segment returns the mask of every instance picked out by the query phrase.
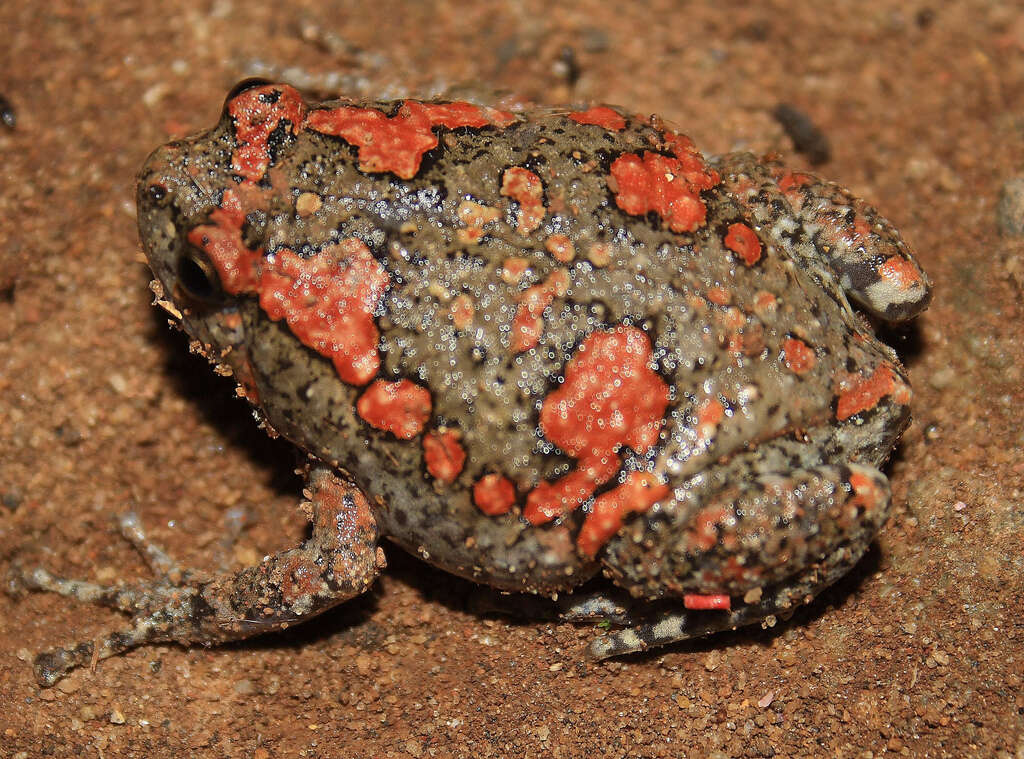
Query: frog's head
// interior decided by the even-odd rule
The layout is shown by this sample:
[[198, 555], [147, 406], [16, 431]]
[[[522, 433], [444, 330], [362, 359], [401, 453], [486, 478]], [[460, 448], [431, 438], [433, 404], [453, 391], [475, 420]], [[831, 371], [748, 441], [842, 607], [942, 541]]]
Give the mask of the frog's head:
[[203, 352], [212, 360], [230, 366], [247, 390], [254, 389], [245, 381], [248, 365], [245, 332], [255, 307], [255, 278], [264, 253], [262, 238], [270, 194], [256, 182], [239, 173], [239, 143], [235, 133], [237, 116], [228, 107], [243, 93], [254, 88], [268, 89], [264, 83], [248, 82], [231, 93], [220, 122], [211, 130], [166, 144], [151, 154], [140, 173], [137, 188], [137, 209], [140, 238], [155, 279], [153, 287], [159, 304], [172, 314], [188, 334], [202, 345]]

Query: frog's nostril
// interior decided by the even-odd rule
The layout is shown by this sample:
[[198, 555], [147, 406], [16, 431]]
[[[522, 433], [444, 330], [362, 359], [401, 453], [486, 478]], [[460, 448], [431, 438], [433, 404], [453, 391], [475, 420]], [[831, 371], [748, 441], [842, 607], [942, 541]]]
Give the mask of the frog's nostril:
[[177, 262], [177, 272], [178, 282], [185, 294], [192, 299], [206, 303], [217, 302], [223, 298], [223, 293], [218, 275], [211, 263], [192, 249], [181, 253]]

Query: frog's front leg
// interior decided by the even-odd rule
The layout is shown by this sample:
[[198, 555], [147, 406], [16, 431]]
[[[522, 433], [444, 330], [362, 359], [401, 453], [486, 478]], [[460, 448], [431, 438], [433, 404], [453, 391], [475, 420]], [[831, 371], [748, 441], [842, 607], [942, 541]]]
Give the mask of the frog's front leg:
[[68, 648], [58, 648], [39, 654], [33, 663], [39, 684], [49, 687], [71, 670], [146, 643], [163, 642], [207, 645], [246, 638], [306, 620], [365, 591], [385, 566], [383, 552], [378, 546], [378, 529], [365, 496], [356, 486], [319, 465], [308, 474], [308, 505], [313, 534], [302, 545], [267, 557], [259, 565], [228, 574], [204, 578], [197, 573], [181, 570], [159, 549], [148, 543], [135, 520], [121, 520], [122, 533], [138, 548], [161, 577], [153, 583], [134, 586], [102, 587], [91, 583], [55, 577], [42, 568], [19, 573], [13, 581], [28, 589], [48, 591], [107, 606], [133, 615], [132, 625], [95, 641], [82, 642]]
[[771, 616], [788, 614], [842, 577], [861, 558], [889, 513], [890, 489], [886, 477], [874, 467], [852, 464], [817, 467], [780, 474], [762, 474], [743, 484], [728, 486], [700, 498], [698, 503], [642, 517], [636, 531], [625, 530], [609, 545], [605, 568], [619, 584], [645, 596], [681, 596], [680, 603], [666, 608], [662, 599], [641, 616], [627, 612], [630, 627], [594, 640], [590, 652], [596, 659], [622, 655], [749, 624]]

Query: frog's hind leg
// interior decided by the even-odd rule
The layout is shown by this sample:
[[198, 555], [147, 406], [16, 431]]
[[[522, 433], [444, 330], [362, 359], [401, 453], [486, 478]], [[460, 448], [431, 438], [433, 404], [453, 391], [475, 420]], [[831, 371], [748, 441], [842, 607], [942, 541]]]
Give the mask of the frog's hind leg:
[[[886, 477], [872, 466], [852, 464], [814, 467], [777, 474], [761, 474], [748, 481], [667, 505], [659, 512], [641, 516], [632, 529], [626, 528], [607, 546], [606, 570], [618, 584], [638, 595], [660, 598], [638, 613], [626, 612], [631, 626], [593, 641], [590, 654], [599, 659], [638, 651], [753, 623], [774, 615], [787, 615], [842, 577], [862, 557], [890, 510], [890, 489]], [[678, 535], [669, 545], [650, 536]]]
[[246, 638], [306, 620], [365, 591], [385, 566], [382, 550], [377, 546], [378, 530], [365, 497], [357, 487], [320, 466], [309, 473], [307, 494], [313, 533], [301, 546], [266, 557], [261, 564], [229, 574], [206, 577], [179, 568], [164, 552], [147, 541], [137, 521], [130, 516], [121, 520], [121, 533], [141, 551], [161, 579], [149, 584], [110, 587], [56, 577], [43, 569], [20, 571], [12, 578], [12, 586], [55, 593], [111, 607], [133, 615], [131, 626], [94, 641], [82, 642], [68, 648], [58, 648], [39, 654], [33, 664], [39, 684], [50, 686], [70, 671], [146, 643], [163, 642], [207, 645]]

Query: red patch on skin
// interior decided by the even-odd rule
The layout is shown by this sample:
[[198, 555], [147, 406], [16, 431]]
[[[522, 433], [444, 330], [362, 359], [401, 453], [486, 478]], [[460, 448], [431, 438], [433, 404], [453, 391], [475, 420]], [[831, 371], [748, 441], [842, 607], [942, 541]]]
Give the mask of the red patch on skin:
[[285, 319], [294, 334], [306, 345], [332, 360], [341, 379], [348, 384], [363, 385], [377, 373], [380, 363], [377, 347], [379, 335], [373, 315], [391, 280], [385, 270], [360, 240], [350, 238], [338, 244], [326, 247], [312, 258], [304, 259], [287, 249], [281, 249], [271, 258], [264, 261], [259, 287], [260, 305], [272, 320]]
[[813, 350], [802, 341], [795, 338], [788, 338], [783, 342], [784, 361], [786, 368], [797, 374], [801, 374], [812, 369], [816, 363], [816, 357]]
[[691, 610], [731, 610], [731, 600], [730, 596], [723, 594], [684, 594], [683, 599], [684, 608]]
[[598, 552], [621, 527], [625, 517], [629, 513], [644, 512], [657, 502], [667, 497], [670, 491], [654, 474], [643, 472], [631, 472], [624, 483], [595, 499], [592, 510], [586, 517], [577, 538], [577, 547], [582, 554], [593, 558]]
[[706, 207], [699, 197], [679, 175], [679, 160], [644, 151], [642, 158], [634, 154], [622, 155], [612, 163], [610, 173], [616, 184], [615, 194], [617, 206], [628, 214], [640, 216], [650, 212], [658, 214], [667, 224], [671, 230], [678, 233], [695, 230], [704, 223], [706, 216]]
[[461, 294], [454, 298], [449, 307], [449, 316], [457, 330], [465, 330], [472, 324], [475, 313], [475, 308], [471, 297], [465, 294]]
[[438, 138], [434, 131], [435, 127], [442, 126], [451, 129], [464, 127], [477, 128], [488, 126], [504, 127], [518, 119], [514, 114], [465, 103], [435, 104], [408, 100], [402, 104], [395, 116], [389, 117], [376, 109], [353, 106], [343, 106], [327, 110], [316, 110], [308, 114], [306, 126], [321, 133], [340, 137], [358, 148], [359, 168], [366, 172], [390, 172], [403, 179], [411, 179], [418, 172], [423, 155], [438, 145]]
[[910, 402], [911, 394], [909, 386], [901, 380], [891, 366], [883, 363], [875, 369], [871, 376], [867, 377], [856, 375], [852, 378], [852, 385], [839, 393], [837, 401], [836, 419], [840, 421], [872, 408], [884, 397], [891, 396], [897, 403], [906, 404]]
[[457, 429], [441, 428], [425, 435], [423, 441], [424, 458], [428, 472], [436, 479], [447, 484], [453, 483], [463, 469], [466, 458], [466, 453], [459, 441], [461, 436]]
[[206, 252], [217, 271], [223, 288], [229, 294], [258, 294], [261, 307], [274, 321], [285, 319], [291, 330], [301, 342], [332, 361], [341, 379], [348, 384], [363, 385], [377, 373], [380, 363], [377, 347], [379, 335], [373, 315], [390, 282], [388, 274], [362, 242], [352, 237], [327, 247], [306, 260], [287, 249], [280, 249], [272, 257], [264, 257], [263, 249], [247, 249], [240, 238], [246, 212], [237, 192], [230, 190], [224, 193], [222, 206], [210, 214], [211, 225], [198, 226], [188, 233], [189, 242]]
[[723, 287], [712, 287], [707, 292], [708, 300], [717, 305], [724, 306], [728, 305], [731, 300], [731, 293]]
[[613, 109], [605, 106], [596, 106], [584, 111], [571, 112], [568, 117], [579, 124], [600, 126], [606, 129], [617, 131], [624, 129], [626, 125], [626, 121], [624, 117]]
[[269, 85], [247, 90], [232, 99], [227, 105], [228, 112], [234, 120], [236, 139], [239, 143], [232, 156], [232, 170], [247, 180], [255, 182], [263, 177], [270, 163], [270, 148], [266, 141], [283, 120], [289, 122], [294, 135], [300, 130], [306, 111], [306, 106], [299, 92], [287, 85]]
[[750, 227], [742, 223], [734, 223], [729, 226], [724, 241], [727, 248], [737, 254], [748, 267], [753, 265], [761, 258], [762, 245], [756, 234]]
[[689, 139], [681, 135], [669, 133], [663, 137], [675, 154], [675, 158], [647, 151], [640, 155], [626, 153], [615, 160], [610, 169], [617, 206], [628, 214], [643, 215], [649, 212], [657, 213], [674, 233], [693, 231], [704, 223], [706, 216], [706, 206], [699, 196], [698, 191], [711, 188], [719, 182], [719, 174], [708, 167]]
[[592, 495], [595, 488], [610, 479], [622, 464], [618, 452], [624, 444], [643, 455], [658, 441], [669, 398], [669, 386], [649, 367], [653, 360], [652, 346], [646, 334], [636, 327], [621, 326], [611, 330], [594, 332], [586, 338], [566, 366], [564, 383], [544, 399], [539, 423], [546, 437], [569, 455], [577, 459], [576, 469], [553, 483], [540, 483], [528, 496], [524, 517], [534, 524], [541, 524], [571, 511]]
[[546, 209], [543, 202], [543, 185], [538, 175], [527, 169], [520, 167], [514, 167], [504, 170], [500, 195], [511, 198], [519, 203], [519, 208], [517, 216], [517, 232], [526, 237], [540, 226], [546, 214]]
[[800, 191], [803, 187], [811, 185], [817, 182], [816, 178], [811, 175], [806, 173], [786, 170], [776, 176], [776, 182], [779, 189], [795, 206], [798, 211], [803, 202], [803, 195]]
[[906, 290], [921, 284], [921, 274], [915, 265], [910, 261], [902, 256], [894, 255], [883, 262], [878, 268], [878, 275], [900, 290]]
[[570, 263], [575, 257], [575, 247], [573, 243], [567, 236], [560, 234], [554, 234], [545, 239], [545, 248], [555, 259], [561, 263]]
[[695, 550], [706, 552], [710, 551], [718, 542], [718, 532], [720, 522], [728, 517], [728, 511], [723, 506], [711, 506], [699, 511], [693, 521], [693, 527], [689, 534], [690, 542]]
[[697, 435], [700, 440], [707, 440], [713, 437], [725, 414], [725, 407], [718, 399], [710, 398], [704, 401], [699, 408], [697, 414]]
[[567, 293], [570, 282], [569, 274], [563, 269], [557, 269], [542, 283], [529, 288], [520, 295], [518, 308], [511, 327], [510, 348], [514, 354], [536, 347], [543, 332], [543, 313], [550, 305], [555, 297], [562, 297]]
[[857, 472], [851, 472], [849, 479], [850, 486], [854, 491], [847, 504], [863, 509], [864, 513], [870, 513], [884, 507], [888, 500], [884, 492], [880, 490], [875, 480], [868, 476]]
[[474, 484], [473, 491], [473, 499], [476, 506], [485, 514], [489, 516], [501, 515], [509, 512], [514, 505], [516, 497], [515, 487], [509, 479], [499, 474], [487, 474]]
[[358, 400], [356, 406], [358, 415], [373, 427], [390, 433], [402, 440], [409, 440], [421, 432], [431, 413], [431, 398], [428, 390], [406, 379], [393, 382], [378, 379], [370, 385]]

